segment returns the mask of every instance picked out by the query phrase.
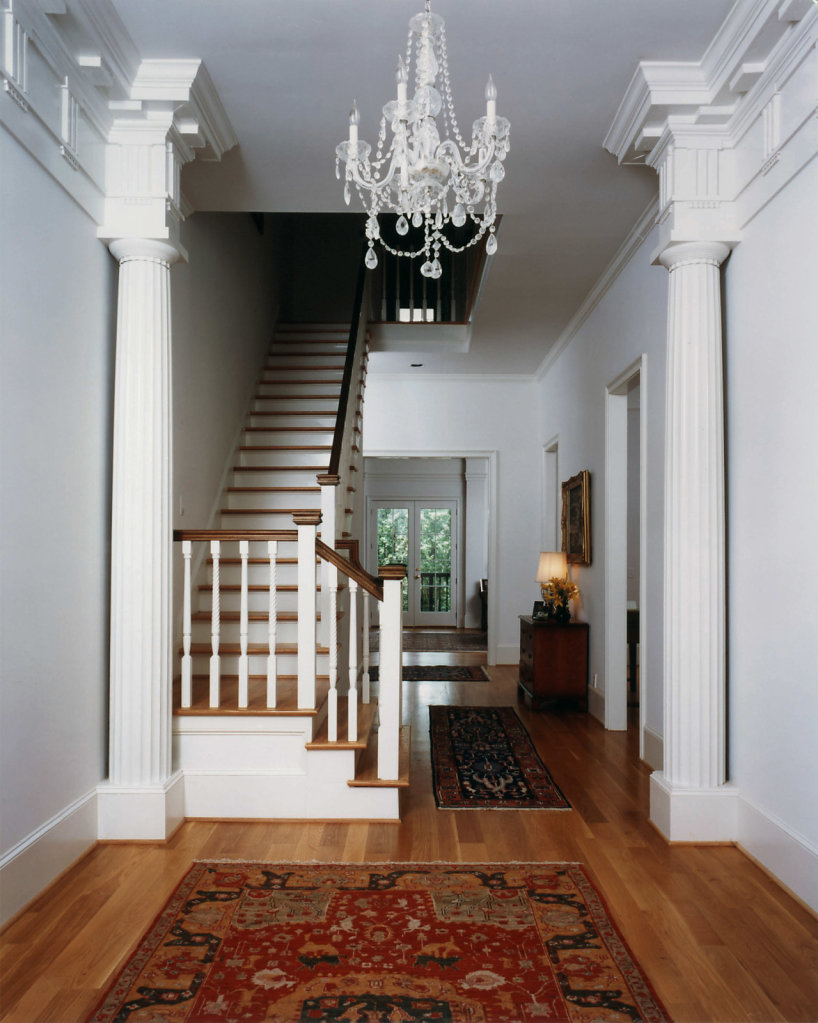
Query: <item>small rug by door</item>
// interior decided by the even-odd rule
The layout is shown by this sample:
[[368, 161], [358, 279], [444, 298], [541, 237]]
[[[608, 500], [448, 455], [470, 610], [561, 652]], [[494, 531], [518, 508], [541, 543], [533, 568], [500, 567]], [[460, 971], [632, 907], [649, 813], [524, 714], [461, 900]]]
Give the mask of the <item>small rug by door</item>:
[[433, 706], [429, 706], [433, 784], [438, 808], [570, 809], [570, 805], [537, 753], [529, 735], [512, 707]]
[[[491, 681], [483, 665], [402, 665], [402, 681], [416, 682], [425, 681]], [[379, 670], [377, 665], [369, 668], [370, 681], [379, 681]]]
[[[407, 628], [403, 630], [402, 637], [403, 650], [413, 652], [478, 651], [487, 649], [487, 633], [476, 630], [428, 631], [416, 631]], [[373, 628], [370, 633], [370, 650], [375, 651], [379, 650], [379, 631]]]
[[581, 864], [569, 863], [485, 864], [314, 864], [195, 862], [125, 965], [88, 1023], [265, 1023], [326, 1023], [330, 1021], [481, 1023], [589, 1023], [594, 1020], [667, 1022], [668, 1018]]

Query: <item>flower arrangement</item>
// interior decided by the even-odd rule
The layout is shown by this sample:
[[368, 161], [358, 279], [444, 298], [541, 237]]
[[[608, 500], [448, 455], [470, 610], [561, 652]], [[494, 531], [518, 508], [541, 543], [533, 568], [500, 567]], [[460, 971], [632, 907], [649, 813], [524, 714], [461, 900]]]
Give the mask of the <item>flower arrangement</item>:
[[541, 584], [542, 597], [545, 605], [547, 615], [557, 621], [567, 622], [570, 618], [570, 612], [569, 601], [578, 597], [580, 593], [579, 588], [567, 578], [553, 577], [546, 582]]

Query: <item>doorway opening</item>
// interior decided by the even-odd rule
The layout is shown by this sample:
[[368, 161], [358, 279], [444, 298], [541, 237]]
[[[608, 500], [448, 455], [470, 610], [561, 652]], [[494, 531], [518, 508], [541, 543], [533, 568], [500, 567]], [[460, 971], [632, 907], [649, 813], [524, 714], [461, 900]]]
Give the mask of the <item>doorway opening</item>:
[[403, 582], [403, 623], [405, 627], [443, 626], [456, 627], [458, 620], [458, 552], [460, 544], [459, 515], [459, 500], [438, 499], [371, 501], [369, 505], [369, 536], [376, 549], [370, 552], [370, 563], [379, 566], [398, 563], [407, 565], [407, 575]]
[[638, 721], [640, 757], [644, 757], [644, 730], [646, 698], [644, 613], [646, 586], [646, 464], [647, 438], [645, 390], [647, 356], [643, 355], [607, 386], [606, 398], [605, 517], [605, 725], [607, 729], [626, 730], [630, 720], [635, 727]]

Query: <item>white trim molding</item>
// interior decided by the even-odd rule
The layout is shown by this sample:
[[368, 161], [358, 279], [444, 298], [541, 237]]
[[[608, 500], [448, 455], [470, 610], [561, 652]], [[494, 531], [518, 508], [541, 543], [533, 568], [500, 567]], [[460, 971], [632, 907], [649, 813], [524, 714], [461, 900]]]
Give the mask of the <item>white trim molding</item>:
[[743, 850], [784, 884], [794, 894], [818, 913], [818, 848], [776, 816], [742, 797], [738, 802], [738, 843]]
[[[176, 226], [192, 209], [180, 193], [180, 167], [193, 159], [217, 160], [238, 142], [211, 80], [200, 59], [143, 60], [110, 0], [61, 0], [59, 12], [36, 0], [0, 0], [0, 122], [102, 229], [101, 237], [106, 241], [127, 234], [172, 239]], [[54, 12], [67, 17], [52, 18]]]
[[97, 840], [97, 790], [92, 790], [70, 804], [9, 849], [0, 859], [0, 927], [6, 923], [49, 884], [94, 846]]

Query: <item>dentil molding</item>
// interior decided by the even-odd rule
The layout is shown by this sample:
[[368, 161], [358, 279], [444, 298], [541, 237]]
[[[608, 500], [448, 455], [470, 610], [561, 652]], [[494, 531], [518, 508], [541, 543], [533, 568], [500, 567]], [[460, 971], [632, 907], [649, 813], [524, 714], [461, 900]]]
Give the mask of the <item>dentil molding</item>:
[[0, 0], [0, 122], [100, 226], [104, 240], [128, 234], [174, 239], [180, 222], [191, 210], [180, 190], [181, 166], [194, 159], [217, 160], [238, 142], [211, 80], [201, 60], [148, 60], [140, 54], [109, 0]]

